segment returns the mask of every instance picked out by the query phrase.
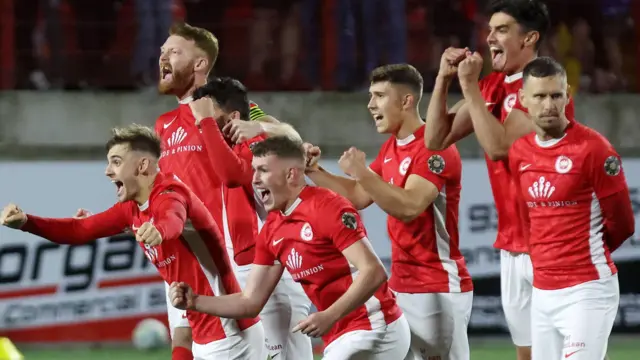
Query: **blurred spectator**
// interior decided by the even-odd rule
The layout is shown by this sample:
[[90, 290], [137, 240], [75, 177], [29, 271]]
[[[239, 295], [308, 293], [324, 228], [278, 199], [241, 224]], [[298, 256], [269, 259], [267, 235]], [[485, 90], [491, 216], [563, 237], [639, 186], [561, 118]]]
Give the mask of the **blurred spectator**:
[[110, 44], [113, 40], [115, 33], [115, 27], [114, 27], [116, 12], [116, 2], [112, 1], [104, 1], [70, 0], [75, 14], [78, 41], [81, 52], [78, 58], [78, 67], [77, 67], [79, 82], [82, 87], [100, 87], [100, 82], [99, 78], [103, 69], [104, 61], [104, 57]]
[[630, 0], [601, 0], [602, 11], [604, 18], [604, 48], [606, 52], [611, 74], [614, 78], [614, 82], [613, 87], [620, 89], [626, 88], [626, 81], [622, 70], [623, 66], [623, 57], [620, 45], [620, 37], [625, 29], [629, 24]]
[[159, 49], [164, 43], [167, 37], [168, 31], [172, 23], [172, 6], [173, 0], [135, 0], [135, 10], [137, 22], [137, 39], [132, 62], [132, 74], [138, 86], [143, 87], [153, 85], [155, 86], [158, 74], [158, 57]]
[[[299, 0], [253, 0], [254, 12], [251, 33], [251, 50], [249, 76], [247, 83], [249, 87], [255, 90], [261, 90], [273, 85], [286, 88], [290, 87], [297, 69], [299, 44]], [[279, 74], [279, 77], [267, 76], [270, 74]]]

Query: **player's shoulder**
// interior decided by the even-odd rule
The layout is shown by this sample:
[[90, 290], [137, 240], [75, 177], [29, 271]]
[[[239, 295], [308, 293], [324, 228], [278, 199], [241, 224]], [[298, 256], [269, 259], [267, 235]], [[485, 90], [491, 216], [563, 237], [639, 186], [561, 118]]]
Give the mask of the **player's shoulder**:
[[506, 76], [503, 72], [492, 71], [492, 72], [486, 75], [480, 79], [479, 83], [481, 87], [494, 87], [504, 83], [505, 77]]
[[167, 122], [169, 122], [177, 116], [179, 112], [179, 107], [159, 115], [156, 121], [156, 124], [163, 124]]
[[307, 187], [302, 195], [304, 196], [303, 200], [309, 200], [315, 209], [329, 209], [348, 208], [352, 208], [353, 206], [346, 198], [331, 190], [322, 187], [314, 186], [307, 186]]

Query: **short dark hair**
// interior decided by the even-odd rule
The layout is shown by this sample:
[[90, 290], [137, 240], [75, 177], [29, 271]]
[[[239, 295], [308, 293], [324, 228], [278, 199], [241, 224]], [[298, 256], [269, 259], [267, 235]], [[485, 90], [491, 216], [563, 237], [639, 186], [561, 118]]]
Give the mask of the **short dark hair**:
[[150, 153], [157, 158], [160, 158], [161, 154], [161, 141], [153, 129], [142, 125], [132, 124], [125, 127], [119, 127], [112, 129], [112, 136], [106, 144], [106, 150], [109, 151], [113, 146], [121, 144], [128, 144], [130, 150]]
[[305, 152], [302, 143], [291, 139], [285, 136], [274, 136], [253, 144], [251, 149], [254, 157], [262, 157], [270, 155], [273, 155], [279, 158], [288, 159], [300, 160], [304, 162], [305, 158]]
[[208, 96], [215, 100], [225, 112], [239, 111], [241, 120], [250, 120], [250, 103], [248, 99], [247, 89], [239, 80], [228, 77], [213, 77], [203, 86], [195, 90], [194, 95], [194, 99]]
[[392, 84], [396, 84], [408, 86], [416, 95], [421, 96], [423, 91], [423, 85], [424, 83], [423, 78], [418, 70], [411, 65], [402, 63], [403, 64], [393, 64], [380, 66], [373, 70], [370, 75], [370, 83], [386, 82], [387, 81]]
[[488, 9], [488, 14], [491, 15], [502, 12], [514, 18], [517, 22], [526, 32], [531, 31], [535, 31], [539, 33], [539, 39], [535, 46], [537, 50], [545, 38], [551, 23], [547, 6], [540, 0], [492, 0]]
[[219, 46], [218, 39], [209, 31], [203, 28], [192, 26], [183, 22], [178, 22], [171, 27], [169, 31], [169, 35], [175, 35], [194, 42], [197, 47], [205, 52], [209, 61], [207, 72], [211, 71], [216, 62], [219, 52]]
[[538, 57], [527, 64], [523, 71], [523, 82], [526, 82], [529, 77], [542, 78], [556, 76], [558, 75], [566, 77], [566, 71], [560, 63], [553, 59], [549, 57]]

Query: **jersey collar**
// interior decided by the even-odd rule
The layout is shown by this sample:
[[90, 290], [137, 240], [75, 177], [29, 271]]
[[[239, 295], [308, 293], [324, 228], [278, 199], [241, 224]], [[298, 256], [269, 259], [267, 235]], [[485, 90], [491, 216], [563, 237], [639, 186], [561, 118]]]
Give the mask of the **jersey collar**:
[[515, 74], [505, 76], [504, 82], [507, 83], [512, 83], [521, 79], [522, 79], [524, 73], [520, 72]]
[[193, 101], [193, 97], [191, 96], [185, 98], [181, 100], [179, 100], [180, 105], [181, 104], [188, 104]]

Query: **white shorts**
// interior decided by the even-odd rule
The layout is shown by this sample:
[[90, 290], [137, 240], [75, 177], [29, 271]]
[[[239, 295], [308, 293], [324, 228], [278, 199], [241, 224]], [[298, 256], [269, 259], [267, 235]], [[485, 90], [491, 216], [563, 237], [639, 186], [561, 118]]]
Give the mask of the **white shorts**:
[[[314, 360], [311, 338], [299, 332], [294, 333], [290, 332], [299, 322], [307, 318], [310, 311], [311, 303], [299, 283], [295, 282], [286, 270], [260, 314], [261, 319], [266, 335], [266, 346], [272, 359], [281, 360]], [[241, 287], [245, 287], [251, 269], [251, 265], [237, 266], [234, 270]]]
[[501, 272], [500, 276], [501, 290], [501, 301], [507, 325], [514, 345], [521, 347], [530, 347], [532, 343], [531, 332], [531, 301], [533, 285], [533, 268], [529, 254], [523, 253], [512, 253], [501, 249], [501, 259], [500, 264]]
[[465, 292], [463, 293], [395, 293], [398, 304], [407, 318], [411, 332], [411, 350], [406, 360], [414, 360], [432, 358], [439, 358], [443, 360], [468, 360], [470, 355], [467, 329], [471, 314], [473, 299], [473, 292]]
[[169, 284], [165, 283], [166, 297], [168, 316], [168, 320], [171, 338], [173, 339], [175, 330], [175, 328], [184, 327], [191, 328], [187, 318], [186, 314], [186, 310], [181, 310], [176, 308], [172, 306], [169, 296], [169, 291], [170, 287]]
[[207, 344], [197, 344], [194, 342], [192, 346], [192, 352], [195, 360], [263, 360], [267, 359], [267, 352], [264, 346], [264, 330], [262, 325], [259, 321], [258, 323], [243, 331], [237, 334], [224, 339], [211, 342]]
[[532, 308], [532, 360], [601, 360], [605, 358], [608, 341], [618, 310], [620, 294], [617, 274], [603, 279], [591, 281], [567, 288], [556, 290], [549, 290], [533, 289]]
[[409, 351], [410, 341], [410, 332], [408, 323], [404, 315], [403, 315], [392, 323], [386, 326], [371, 330], [358, 330], [349, 332], [342, 335], [329, 344], [324, 351], [323, 360], [403, 360]]

